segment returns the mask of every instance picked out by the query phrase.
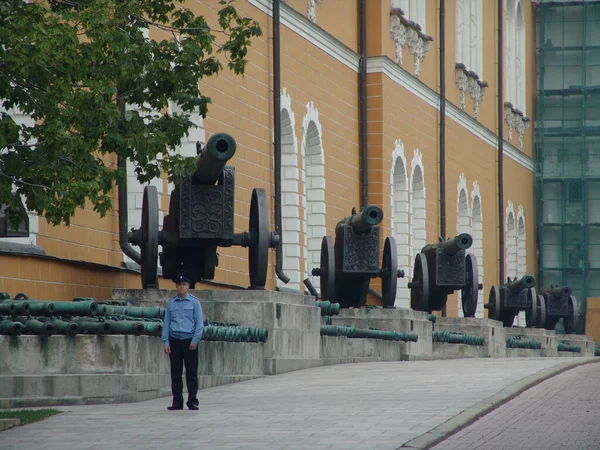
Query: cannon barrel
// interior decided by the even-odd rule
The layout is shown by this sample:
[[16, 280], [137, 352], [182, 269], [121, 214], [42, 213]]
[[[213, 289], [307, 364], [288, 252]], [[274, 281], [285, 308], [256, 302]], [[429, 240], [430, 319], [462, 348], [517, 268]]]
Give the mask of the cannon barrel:
[[42, 322], [34, 319], [30, 319], [25, 321], [24, 326], [24, 331], [27, 333], [46, 336], [50, 336], [56, 333], [56, 327], [52, 323], [48, 322]]
[[0, 314], [23, 315], [30, 315], [30, 304], [26, 301], [21, 301], [5, 300], [0, 303]]
[[196, 169], [194, 173], [195, 180], [201, 184], [212, 185], [219, 179], [228, 160], [232, 158], [236, 151], [236, 143], [233, 137], [225, 133], [216, 133], [211, 137], [203, 148], [196, 157], [195, 161]]
[[55, 326], [57, 334], [66, 335], [75, 335], [79, 333], [79, 325], [74, 322], [69, 322], [57, 319], [53, 319], [51, 323]]
[[545, 290], [545, 293], [552, 295], [554, 297], [559, 298], [571, 296], [572, 292], [571, 288], [564, 286], [565, 287], [560, 287], [556, 286], [558, 287], [552, 287], [548, 289]]
[[442, 248], [447, 254], [454, 255], [463, 250], [469, 249], [472, 245], [473, 241], [471, 236], [467, 233], [461, 233], [455, 237], [444, 240], [436, 244], [428, 244], [421, 250], [424, 252], [431, 249]]
[[532, 275], [527, 274], [519, 279], [515, 279], [511, 282], [507, 283], [502, 287], [506, 289], [510, 289], [512, 293], [517, 293], [525, 289], [531, 288], [535, 286], [536, 278]]
[[91, 299], [91, 300], [71, 302], [58, 302], [54, 303], [54, 310], [56, 315], [81, 316], [94, 316], [98, 315], [99, 306], [95, 300]]
[[369, 231], [374, 226], [378, 225], [383, 219], [383, 211], [377, 205], [367, 205], [360, 213], [356, 213], [341, 222], [346, 222], [351, 225], [354, 232], [358, 234], [363, 234]]
[[0, 320], [0, 334], [4, 334], [16, 336], [22, 334], [24, 330], [24, 326], [21, 322], [8, 320]]

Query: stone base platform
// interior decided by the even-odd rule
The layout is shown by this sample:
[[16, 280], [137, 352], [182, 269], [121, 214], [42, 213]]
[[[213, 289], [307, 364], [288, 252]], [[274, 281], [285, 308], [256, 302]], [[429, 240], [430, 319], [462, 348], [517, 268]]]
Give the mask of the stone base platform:
[[[537, 350], [531, 349], [518, 349], [506, 348], [507, 356], [514, 356], [518, 357], [523, 356], [527, 357], [531, 356], [544, 357], [554, 357], [558, 356], [557, 349], [557, 339], [554, 331], [541, 328], [509, 327], [504, 329], [507, 337], [516, 337], [520, 336], [523, 339], [538, 341], [541, 345], [541, 349]], [[518, 352], [514, 350], [527, 350], [524, 352]]]
[[[484, 346], [469, 346], [462, 344], [434, 343], [434, 356], [441, 357], [447, 352], [451, 355], [454, 351], [458, 356], [467, 357], [502, 357], [506, 356], [505, 331], [501, 322], [484, 318], [437, 317], [434, 326], [434, 331], [446, 331], [463, 333], [469, 335], [484, 337]], [[457, 346], [473, 347], [470, 349], [458, 350]]]

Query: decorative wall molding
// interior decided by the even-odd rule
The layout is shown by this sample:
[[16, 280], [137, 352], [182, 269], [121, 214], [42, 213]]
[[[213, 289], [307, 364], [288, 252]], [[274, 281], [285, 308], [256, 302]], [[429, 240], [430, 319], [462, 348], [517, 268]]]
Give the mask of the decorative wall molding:
[[[359, 63], [359, 55], [351, 49], [312, 23], [305, 17], [286, 5], [281, 8], [281, 23], [288, 28], [345, 66], [358, 73]], [[419, 98], [439, 110], [439, 94], [407, 72], [401, 67], [386, 56], [367, 57], [367, 73], [382, 73], [401, 86], [407, 89]], [[498, 137], [494, 133], [468, 115], [457, 106], [447, 101], [446, 106], [448, 117], [456, 122], [492, 147], [497, 151]], [[535, 172], [533, 160], [506, 141], [503, 148], [506, 156], [518, 163], [532, 172]], [[272, 15], [270, 0], [248, 0], [249, 3], [268, 15]]]
[[509, 127], [508, 135], [510, 140], [512, 140], [512, 136], [513, 130], [516, 130], [519, 136], [519, 149], [523, 150], [522, 149], [523, 145], [523, 139], [526, 132], [529, 128], [530, 124], [530, 119], [525, 116], [523, 112], [514, 107], [511, 102], [504, 102], [504, 118]]
[[466, 66], [462, 63], [456, 63], [455, 67], [456, 85], [460, 93], [460, 107], [464, 112], [465, 106], [465, 98], [468, 93], [474, 102], [474, 110], [473, 117], [478, 120], [479, 114], [479, 106], [485, 93], [487, 87], [489, 86], [487, 82], [481, 81], [476, 73], [468, 70]]
[[[439, 110], [440, 106], [439, 94], [428, 86], [409, 74], [401, 67], [385, 56], [383, 57], [371, 57], [367, 59], [367, 73], [382, 73], [396, 83], [408, 90], [431, 106]], [[453, 120], [492, 147], [496, 152], [498, 145], [498, 136], [490, 130], [463, 111], [457, 106], [446, 100], [446, 109], [447, 117]], [[505, 141], [504, 146], [504, 152], [506, 156], [520, 164], [527, 169], [535, 173], [534, 161], [528, 156], [511, 144]]]
[[390, 31], [392, 40], [396, 43], [396, 63], [402, 65], [402, 53], [404, 47], [408, 47], [409, 52], [414, 56], [414, 75], [418, 78], [420, 71], [420, 64], [425, 58], [426, 54], [430, 49], [430, 43], [434, 38], [422, 32], [422, 29], [420, 25], [408, 19], [405, 15], [404, 11], [400, 8], [392, 8], [390, 12], [391, 20], [391, 27]]

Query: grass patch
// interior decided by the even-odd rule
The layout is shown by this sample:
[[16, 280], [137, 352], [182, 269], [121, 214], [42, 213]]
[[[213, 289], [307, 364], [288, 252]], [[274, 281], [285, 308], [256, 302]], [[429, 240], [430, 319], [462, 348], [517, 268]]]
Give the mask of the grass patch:
[[57, 414], [61, 412], [61, 411], [54, 409], [39, 409], [37, 410], [24, 410], [4, 411], [0, 411], [0, 419], [9, 418], [16, 418], [20, 419], [22, 425], [39, 421], [49, 417]]

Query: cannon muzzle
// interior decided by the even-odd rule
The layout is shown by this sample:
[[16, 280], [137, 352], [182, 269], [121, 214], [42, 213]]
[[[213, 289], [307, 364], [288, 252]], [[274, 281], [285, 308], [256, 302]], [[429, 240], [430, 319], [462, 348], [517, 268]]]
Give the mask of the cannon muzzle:
[[471, 236], [467, 233], [462, 233], [457, 236], [453, 238], [442, 241], [441, 245], [445, 252], [451, 254], [455, 254], [462, 250], [468, 249], [472, 246], [473, 240]]
[[213, 185], [219, 179], [228, 160], [232, 158], [236, 151], [236, 142], [233, 137], [225, 133], [215, 133], [208, 141], [204, 147], [200, 151], [195, 160], [196, 169], [194, 173], [194, 178], [198, 183], [206, 185]]
[[353, 215], [350, 219], [350, 223], [355, 233], [359, 234], [363, 234], [370, 230], [374, 226], [378, 225], [383, 219], [383, 211], [378, 206], [372, 205], [368, 205], [359, 213]]
[[549, 289], [545, 290], [546, 292], [556, 298], [561, 298], [571, 296], [572, 292], [571, 288], [564, 286], [565, 287], [560, 287], [556, 286], [558, 287], [552, 287]]
[[524, 289], [528, 289], [534, 287], [536, 280], [533, 275], [526, 274], [519, 279], [515, 278], [512, 282], [507, 283], [502, 287], [509, 289], [514, 293], [518, 293]]

